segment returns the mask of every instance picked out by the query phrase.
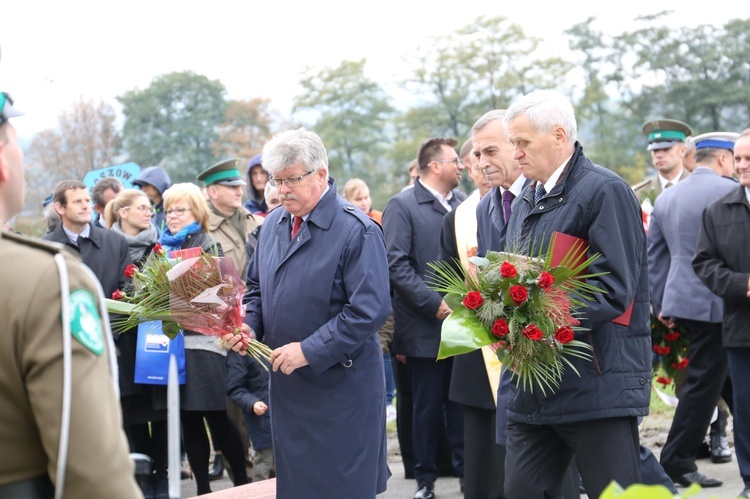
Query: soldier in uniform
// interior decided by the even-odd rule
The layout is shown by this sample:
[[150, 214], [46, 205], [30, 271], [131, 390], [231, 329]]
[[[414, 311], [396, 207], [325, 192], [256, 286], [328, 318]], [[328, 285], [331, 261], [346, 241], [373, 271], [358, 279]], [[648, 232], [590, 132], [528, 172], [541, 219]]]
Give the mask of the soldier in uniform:
[[683, 167], [683, 162], [686, 152], [686, 138], [692, 134], [692, 129], [686, 124], [677, 120], [661, 119], [646, 122], [641, 129], [648, 138], [648, 149], [651, 154], [653, 164], [658, 174], [632, 187], [636, 195], [641, 202], [647, 197], [652, 201], [665, 189], [670, 187], [689, 175], [689, 171]]
[[[143, 497], [134, 477], [121, 419], [113, 345], [98, 283], [89, 270], [58, 244], [0, 232], [0, 274], [5, 282], [0, 300], [0, 461], [0, 497], [84, 497], [137, 498]], [[7, 220], [22, 209], [24, 186], [22, 156], [10, 118], [18, 115], [9, 96], [3, 93], [0, 97], [0, 219]]]

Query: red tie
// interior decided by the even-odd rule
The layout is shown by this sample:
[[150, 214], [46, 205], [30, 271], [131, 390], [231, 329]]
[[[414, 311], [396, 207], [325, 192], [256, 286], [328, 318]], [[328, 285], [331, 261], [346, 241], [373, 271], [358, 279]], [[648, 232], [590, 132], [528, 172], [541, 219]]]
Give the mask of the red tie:
[[303, 220], [302, 218], [298, 216], [294, 216], [292, 232], [291, 233], [291, 239], [294, 239], [300, 228]]

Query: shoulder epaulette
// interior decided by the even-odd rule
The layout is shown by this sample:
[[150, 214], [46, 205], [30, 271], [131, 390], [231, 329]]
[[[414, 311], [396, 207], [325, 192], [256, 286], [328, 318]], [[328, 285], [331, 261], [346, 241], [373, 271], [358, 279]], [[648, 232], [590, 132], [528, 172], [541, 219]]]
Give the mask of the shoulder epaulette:
[[345, 212], [353, 216], [365, 224], [369, 221], [372, 221], [369, 216], [362, 211], [362, 210], [355, 206], [350, 204], [343, 204], [343, 208]]
[[641, 182], [632, 186], [631, 185], [632, 190], [636, 191], [646, 186], [650, 183], [652, 179], [648, 178]]
[[31, 237], [16, 233], [2, 231], [0, 234], [0, 238], [12, 241], [27, 246], [46, 251], [50, 253], [56, 253], [65, 252], [65, 246], [59, 243], [38, 238]]

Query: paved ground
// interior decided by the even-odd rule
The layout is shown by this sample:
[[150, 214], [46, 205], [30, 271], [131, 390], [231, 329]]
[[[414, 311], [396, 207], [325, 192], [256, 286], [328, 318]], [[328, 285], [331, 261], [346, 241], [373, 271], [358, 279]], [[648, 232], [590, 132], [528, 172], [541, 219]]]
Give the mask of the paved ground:
[[[724, 486], [717, 488], [705, 489], [691, 498], [696, 499], [734, 499], [738, 493], [742, 491], [743, 485], [739, 475], [736, 459], [729, 463], [723, 464], [714, 464], [707, 460], [698, 460], [699, 471], [708, 476], [724, 481]], [[416, 488], [416, 481], [405, 479], [403, 467], [398, 454], [396, 438], [389, 438], [389, 465], [393, 474], [388, 483], [388, 490], [377, 498], [382, 499], [407, 499], [412, 498]], [[648, 446], [658, 456], [665, 441], [671, 419], [648, 416], [643, 422], [641, 430], [641, 440], [643, 444]], [[455, 499], [462, 498], [459, 487], [458, 478], [440, 478], [436, 483], [436, 495], [438, 499]], [[182, 497], [193, 497], [196, 493], [194, 482], [190, 480], [182, 480]], [[232, 483], [226, 478], [211, 483], [214, 492], [232, 487]], [[731, 432], [729, 436], [730, 445], [733, 445]], [[731, 419], [727, 429], [731, 430]], [[678, 491], [684, 491], [681, 487]], [[582, 495], [582, 499], [588, 496]]]

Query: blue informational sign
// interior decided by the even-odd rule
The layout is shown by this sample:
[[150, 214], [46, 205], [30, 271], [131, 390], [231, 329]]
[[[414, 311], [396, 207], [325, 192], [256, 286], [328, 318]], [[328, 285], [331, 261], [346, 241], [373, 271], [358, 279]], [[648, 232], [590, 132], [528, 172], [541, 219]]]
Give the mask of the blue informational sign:
[[140, 173], [141, 169], [140, 166], [133, 162], [115, 165], [90, 171], [83, 177], [83, 182], [89, 190], [93, 189], [97, 182], [103, 178], [108, 177], [113, 177], [119, 179], [126, 189], [134, 188], [133, 180], [135, 180]]

